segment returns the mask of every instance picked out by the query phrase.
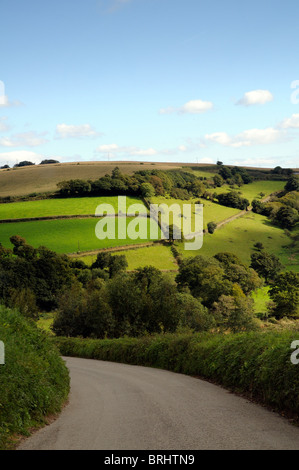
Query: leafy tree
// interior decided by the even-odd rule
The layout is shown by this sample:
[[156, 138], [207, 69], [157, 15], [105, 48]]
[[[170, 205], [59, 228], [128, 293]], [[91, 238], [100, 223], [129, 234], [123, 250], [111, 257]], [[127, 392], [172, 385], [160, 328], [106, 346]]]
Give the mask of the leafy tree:
[[219, 172], [219, 176], [220, 174], [224, 180], [230, 179], [232, 176], [232, 172], [229, 167], [224, 166], [220, 166]]
[[283, 266], [280, 262], [278, 257], [263, 250], [256, 253], [251, 254], [251, 262], [250, 267], [254, 269], [260, 276], [264, 277], [267, 282], [276, 278], [276, 277], [283, 268]]
[[240, 287], [235, 284], [232, 290], [232, 295], [222, 295], [217, 302], [213, 303], [213, 313], [221, 329], [229, 329], [234, 333], [242, 331], [252, 330], [256, 328], [256, 324], [254, 319], [253, 304], [253, 300], [245, 295]]
[[144, 183], [140, 185], [140, 190], [142, 197], [146, 198], [150, 198], [156, 195], [155, 190], [151, 183]]
[[277, 212], [274, 219], [279, 225], [283, 228], [291, 229], [295, 227], [299, 220], [299, 214], [297, 210], [291, 207], [287, 206], [282, 206]]
[[216, 175], [213, 176], [213, 180], [215, 187], [220, 187], [224, 184], [224, 180], [221, 175], [216, 174]]
[[217, 227], [217, 224], [214, 222], [209, 222], [207, 225], [208, 233], [213, 234]]
[[299, 314], [298, 308], [299, 306], [299, 274], [291, 271], [289, 272], [282, 273], [276, 277], [274, 285], [270, 288], [269, 293], [271, 299], [275, 304], [273, 313], [276, 318], [281, 318], [285, 316], [295, 316]]
[[285, 186], [285, 190], [289, 192], [290, 191], [298, 191], [299, 189], [299, 179], [296, 175], [292, 175], [288, 180]]
[[230, 295], [232, 288], [232, 284], [225, 276], [225, 271], [218, 260], [212, 258], [210, 259], [199, 255], [182, 261], [179, 267], [179, 273], [176, 277], [176, 281], [178, 285], [179, 290], [184, 290], [187, 286], [193, 296], [202, 300], [203, 305], [210, 307], [222, 295]]

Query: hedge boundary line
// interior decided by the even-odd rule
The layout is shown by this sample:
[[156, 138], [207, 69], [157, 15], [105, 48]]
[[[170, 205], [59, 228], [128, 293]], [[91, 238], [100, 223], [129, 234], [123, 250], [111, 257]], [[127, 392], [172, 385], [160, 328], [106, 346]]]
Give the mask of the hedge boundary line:
[[56, 337], [54, 340], [62, 355], [139, 365], [159, 368], [202, 378], [223, 386], [252, 400], [283, 414], [296, 421], [299, 421], [299, 365], [292, 364], [291, 359], [292, 350], [291, 343], [299, 338], [299, 331], [286, 331], [280, 332], [268, 331], [221, 335], [211, 333], [148, 336], [141, 338], [124, 338], [108, 340]]
[[57, 349], [47, 334], [38, 328], [32, 321], [28, 321], [16, 311], [8, 309], [0, 305], [0, 340], [5, 344], [5, 364], [0, 364], [0, 450], [14, 449], [22, 436], [28, 436], [32, 430], [39, 428], [47, 423], [48, 417], [56, 416], [62, 409], [67, 400], [69, 392], [69, 373]]

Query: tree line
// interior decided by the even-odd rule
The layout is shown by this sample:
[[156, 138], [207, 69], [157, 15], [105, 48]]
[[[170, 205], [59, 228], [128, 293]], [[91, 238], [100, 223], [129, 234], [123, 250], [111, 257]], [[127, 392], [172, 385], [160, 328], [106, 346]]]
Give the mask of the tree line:
[[53, 330], [57, 335], [102, 338], [116, 338], [126, 335], [135, 337], [140, 335], [165, 332], [175, 332], [184, 329], [195, 331], [220, 330], [241, 331], [256, 328], [256, 322], [251, 295], [264, 281], [270, 285], [270, 295], [273, 301], [271, 314], [277, 318], [284, 316], [296, 316], [299, 296], [299, 276], [295, 273], [285, 273], [278, 259], [259, 246], [253, 254], [250, 268], [241, 262], [238, 257], [230, 253], [219, 253], [212, 257], [198, 256], [180, 260], [178, 273], [175, 280], [152, 266], [142, 267], [131, 273], [126, 271], [127, 265], [126, 257], [105, 252], [99, 253], [95, 262], [89, 267], [82, 261], [58, 254], [44, 247], [34, 248], [19, 236], [14, 236], [10, 238], [14, 249], [7, 249], [0, 245], [0, 301], [7, 306], [18, 308], [23, 315], [34, 319], [38, 319], [40, 311], [56, 311]]

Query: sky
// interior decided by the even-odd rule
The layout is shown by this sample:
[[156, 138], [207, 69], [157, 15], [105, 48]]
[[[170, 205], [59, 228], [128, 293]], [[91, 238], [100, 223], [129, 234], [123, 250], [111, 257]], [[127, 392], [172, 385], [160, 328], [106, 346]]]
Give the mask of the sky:
[[228, 165], [267, 167], [298, 167], [299, 143], [299, 51], [298, 30], [299, 0], [204, 0], [20, 0], [0, 0], [0, 165], [13, 165], [25, 159], [37, 163], [44, 159], [55, 159], [62, 162], [83, 161], [141, 161], [197, 163], [215, 163], [219, 160]]

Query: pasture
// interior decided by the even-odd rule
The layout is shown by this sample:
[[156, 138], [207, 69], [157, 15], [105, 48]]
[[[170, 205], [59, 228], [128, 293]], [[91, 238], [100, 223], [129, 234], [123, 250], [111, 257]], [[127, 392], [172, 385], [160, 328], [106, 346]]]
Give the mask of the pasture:
[[[251, 183], [243, 185], [240, 188], [236, 187], [235, 191], [240, 191], [243, 197], [248, 199], [251, 203], [253, 199], [261, 199], [260, 195], [261, 191], [265, 195], [263, 198], [268, 196], [273, 193], [283, 190], [283, 189], [287, 181], [274, 181], [268, 180], [266, 181], [255, 181]], [[231, 188], [227, 185], [217, 188], [213, 189], [213, 192], [216, 192], [218, 194], [231, 191]]]
[[[50, 199], [32, 201], [9, 203], [4, 203], [0, 204], [0, 219], [36, 218], [40, 217], [55, 216], [89, 215], [94, 215], [98, 205], [103, 204], [111, 204], [117, 214], [118, 208], [118, 196], [108, 196], [106, 197], [90, 197], [72, 198]], [[127, 209], [133, 204], [144, 204], [139, 198], [128, 196], [126, 197]]]
[[225, 225], [211, 234], [205, 234], [203, 242], [203, 247], [197, 251], [184, 251], [184, 247], [182, 243], [178, 244], [178, 248], [184, 257], [190, 256], [201, 255], [212, 256], [220, 252], [230, 252], [236, 254], [245, 264], [250, 264], [250, 255], [254, 252], [253, 245], [257, 242], [261, 242], [267, 251], [274, 254], [280, 258], [280, 260], [285, 267], [294, 271], [299, 271], [298, 254], [298, 248], [294, 247], [290, 247], [291, 240], [281, 228], [271, 225], [267, 218], [258, 214], [248, 212], [247, 214]]
[[[169, 207], [173, 204], [178, 204], [183, 212], [183, 204], [191, 204], [192, 206], [191, 211], [193, 228], [194, 226], [195, 216], [195, 212], [194, 205], [197, 201], [201, 201], [203, 205], [203, 228], [207, 228], [207, 224], [212, 221], [216, 222], [217, 224], [228, 218], [238, 214], [240, 211], [239, 209], [231, 208], [219, 205], [208, 200], [197, 198], [187, 201], [176, 199], [161, 197], [151, 197], [151, 202], [155, 204], [167, 204]], [[170, 217], [170, 224], [172, 221], [172, 217]]]
[[[128, 263], [128, 270], [130, 271], [135, 270], [139, 267], [143, 267], [151, 265], [158, 269], [163, 270], [177, 270], [177, 265], [171, 252], [171, 247], [160, 244], [156, 244], [148, 247], [137, 248], [120, 251], [115, 252], [115, 255], [125, 255]], [[89, 266], [96, 260], [97, 254], [83, 256], [75, 258], [82, 261]]]
[[[9, 238], [13, 235], [18, 235], [26, 239], [28, 243], [36, 248], [40, 246], [44, 246], [58, 253], [73, 253], [83, 251], [99, 250], [104, 248], [129, 245], [143, 243], [150, 240], [150, 224], [156, 223], [146, 218], [142, 218], [143, 222], [147, 224], [147, 231], [146, 238], [133, 240], [127, 236], [121, 240], [118, 233], [120, 221], [125, 222], [126, 229], [132, 227], [131, 222], [135, 223], [133, 218], [121, 219], [116, 218], [116, 235], [115, 239], [108, 239], [100, 240], [96, 237], [95, 232], [96, 226], [99, 221], [98, 219], [91, 218], [89, 219], [76, 219], [54, 220], [8, 223], [0, 224], [0, 243], [6, 247], [11, 248], [11, 244]], [[137, 226], [136, 231], [140, 230]]]

